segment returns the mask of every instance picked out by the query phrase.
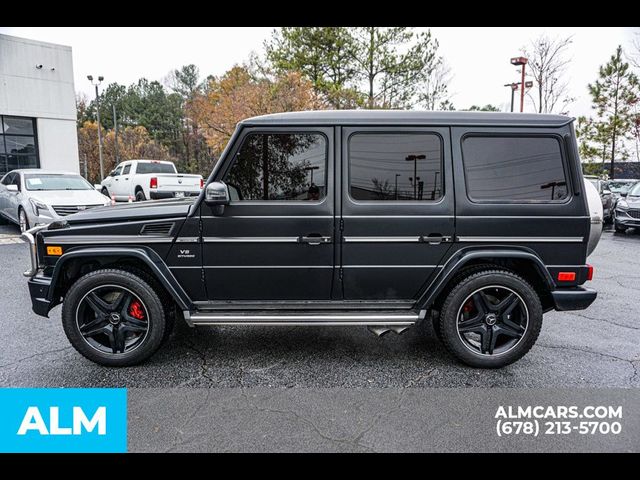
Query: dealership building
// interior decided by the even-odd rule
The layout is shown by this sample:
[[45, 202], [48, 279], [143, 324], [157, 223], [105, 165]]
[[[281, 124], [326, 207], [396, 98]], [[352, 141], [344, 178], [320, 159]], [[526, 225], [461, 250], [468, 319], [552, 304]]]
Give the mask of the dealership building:
[[19, 168], [40, 168], [57, 171], [79, 171], [74, 80], [71, 47], [42, 42], [0, 34], [0, 176], [11, 170]]

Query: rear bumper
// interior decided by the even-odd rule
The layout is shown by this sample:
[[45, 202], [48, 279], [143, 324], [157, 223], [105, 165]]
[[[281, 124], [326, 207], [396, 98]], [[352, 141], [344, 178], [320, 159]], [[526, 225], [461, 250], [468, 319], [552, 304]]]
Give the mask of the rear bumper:
[[53, 307], [52, 302], [48, 300], [48, 296], [51, 283], [51, 278], [34, 276], [28, 280], [29, 289], [32, 305], [32, 310], [38, 315], [48, 317], [49, 310]]
[[583, 310], [589, 307], [595, 300], [597, 296], [597, 291], [582, 287], [573, 287], [575, 288], [560, 289], [552, 291], [551, 293], [555, 306], [555, 310], [560, 311]]
[[[151, 191], [149, 192], [151, 200], [174, 198], [178, 192], [170, 191]], [[198, 196], [200, 193], [200, 191], [196, 192], [183, 192], [185, 197]]]

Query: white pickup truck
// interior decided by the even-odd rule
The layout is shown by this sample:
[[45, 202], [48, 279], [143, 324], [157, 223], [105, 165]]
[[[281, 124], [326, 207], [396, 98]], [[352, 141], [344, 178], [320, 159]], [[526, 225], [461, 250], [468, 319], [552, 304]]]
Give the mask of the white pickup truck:
[[148, 160], [130, 160], [118, 164], [101, 183], [101, 192], [105, 195], [113, 198], [117, 201], [142, 201], [150, 199], [177, 198], [199, 195], [203, 187], [203, 177], [199, 175], [185, 174], [179, 174], [174, 164], [168, 161]]

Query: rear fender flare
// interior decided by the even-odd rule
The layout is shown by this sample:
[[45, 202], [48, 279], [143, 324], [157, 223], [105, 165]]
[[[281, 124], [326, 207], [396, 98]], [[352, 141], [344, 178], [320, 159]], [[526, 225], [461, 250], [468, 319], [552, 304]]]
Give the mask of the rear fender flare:
[[447, 285], [456, 273], [471, 261], [481, 259], [489, 261], [493, 259], [517, 259], [530, 261], [535, 266], [536, 270], [543, 280], [546, 286], [550, 291], [555, 289], [555, 282], [540, 257], [531, 250], [526, 248], [479, 248], [460, 249], [447, 261], [440, 272], [431, 284], [422, 294], [416, 302], [416, 306], [420, 309], [426, 309], [430, 307]]

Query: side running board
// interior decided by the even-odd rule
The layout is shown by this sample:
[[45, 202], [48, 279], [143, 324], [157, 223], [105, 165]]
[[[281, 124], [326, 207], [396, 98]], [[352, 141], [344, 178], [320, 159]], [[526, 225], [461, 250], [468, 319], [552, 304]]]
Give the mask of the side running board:
[[379, 311], [367, 312], [285, 312], [275, 315], [273, 311], [242, 313], [236, 311], [224, 312], [217, 311], [205, 312], [192, 312], [183, 312], [186, 322], [191, 326], [230, 325], [297, 326], [411, 326], [424, 317], [426, 311], [384, 312]]

